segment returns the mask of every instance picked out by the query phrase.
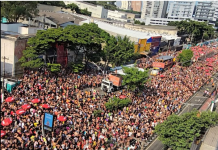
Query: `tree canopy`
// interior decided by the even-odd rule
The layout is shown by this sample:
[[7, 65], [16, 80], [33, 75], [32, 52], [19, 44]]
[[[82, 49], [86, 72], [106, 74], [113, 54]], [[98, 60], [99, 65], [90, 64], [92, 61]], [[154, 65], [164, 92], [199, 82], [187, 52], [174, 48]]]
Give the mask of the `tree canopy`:
[[138, 68], [130, 67], [132, 68], [124, 67], [123, 66], [123, 70], [126, 75], [121, 76], [123, 77], [123, 84], [126, 85], [127, 85], [128, 89], [135, 90], [137, 86], [138, 88], [142, 87], [145, 82], [147, 82], [149, 77], [148, 70], [144, 70], [144, 73], [143, 71], [139, 71]]
[[196, 43], [203, 40], [207, 40], [214, 37], [215, 32], [214, 32], [215, 30], [212, 25], [208, 25], [208, 23], [206, 22], [201, 22], [189, 20], [185, 20], [181, 21], [173, 21], [168, 23], [168, 26], [176, 26], [178, 29], [179, 30], [178, 35], [189, 34], [191, 41], [192, 42]]
[[65, 3], [62, 1], [38, 1], [38, 3], [47, 5], [56, 6], [65, 7]]
[[111, 99], [107, 102], [105, 104], [106, 109], [107, 109], [111, 111], [115, 110], [116, 112], [118, 109], [122, 109], [122, 108], [127, 106], [133, 102], [129, 99], [128, 98], [124, 99], [120, 99], [116, 97], [112, 98], [114, 99]]
[[109, 62], [110, 63], [114, 66], [119, 66], [129, 61], [134, 55], [134, 43], [130, 41], [130, 40], [126, 35], [123, 39], [121, 36], [113, 37], [115, 36], [109, 36], [109, 34], [105, 34], [106, 44], [103, 49], [104, 53], [103, 59], [106, 63], [107, 66]]
[[76, 11], [76, 13], [85, 15], [90, 16], [91, 16], [91, 12], [88, 11], [86, 7], [86, 9], [81, 9], [78, 7], [79, 6], [73, 3], [70, 4], [66, 5], [66, 8], [70, 8], [72, 11]]
[[47, 67], [51, 69], [49, 70], [54, 73], [56, 73], [60, 72], [61, 68], [61, 65], [59, 64], [55, 64], [47, 63]]
[[145, 25], [145, 22], [141, 22], [138, 20], [134, 20], [134, 24]]
[[1, 1], [1, 16], [7, 18], [8, 22], [17, 22], [19, 18], [32, 18], [38, 14], [37, 3], [36, 1]]
[[218, 122], [218, 115], [216, 112], [212, 112], [208, 111], [200, 113], [198, 111], [194, 110], [194, 111], [178, 116], [174, 114], [168, 117], [163, 123], [159, 124], [155, 127], [155, 131], [158, 135], [160, 140], [165, 145], [173, 149], [174, 150], [189, 150], [194, 139], [200, 137], [203, 132], [207, 129], [213, 125], [216, 125]]
[[[64, 45], [64, 47], [69, 49], [74, 52], [76, 58], [79, 52], [84, 54], [86, 65], [88, 61], [95, 62], [99, 62], [102, 58], [106, 61], [118, 65], [120, 65], [130, 60], [130, 59], [134, 54], [134, 46], [132, 42], [126, 37], [122, 38], [120, 37], [114, 38], [116, 37], [111, 36], [106, 32], [98, 27], [98, 25], [93, 23], [88, 24], [83, 24], [82, 26], [70, 25], [64, 28], [53, 28], [46, 30], [41, 30], [37, 32], [36, 36], [28, 40], [28, 46], [23, 52], [23, 56], [19, 61], [21, 62], [21, 66], [31, 68], [37, 68], [43, 65], [43, 60], [37, 56], [42, 55], [48, 53], [46, 52], [53, 53], [55, 56], [57, 52], [55, 45], [58, 44]], [[103, 44], [106, 47], [102, 48]], [[112, 48], [116, 45], [115, 49]]]
[[78, 5], [77, 5], [73, 3], [66, 5], [66, 7], [71, 9], [72, 11], [75, 10], [78, 14], [79, 10], [79, 9]]
[[177, 57], [178, 62], [180, 62], [182, 66], [190, 66], [192, 62], [191, 62], [193, 55], [193, 51], [189, 49], [185, 49], [187, 50], [183, 50]]
[[[60, 28], [56, 28], [58, 29], [53, 28], [46, 30], [42, 30], [38, 31], [35, 37], [29, 39], [28, 43], [29, 47], [27, 47], [27, 49], [23, 51], [23, 56], [20, 60], [20, 63], [21, 61], [23, 67], [30, 67], [30, 68], [34, 67], [33, 62], [35, 65], [35, 57], [46, 53], [46, 51], [50, 51], [55, 48], [53, 44], [64, 44], [66, 48], [71, 48], [72, 51], [76, 50], [77, 51], [82, 49], [84, 54], [85, 54], [85, 58], [86, 62], [89, 61], [93, 61], [95, 62], [100, 60], [101, 48], [101, 43], [104, 43], [104, 39], [102, 36], [102, 32], [106, 32], [101, 29], [100, 29], [96, 24], [93, 23], [89, 24], [84, 24], [81, 26], [71, 25], [73, 26], [68, 26], [64, 29]], [[33, 55], [29, 55], [30, 52]], [[32, 49], [32, 53], [31, 51], [30, 49]], [[39, 59], [37, 59], [38, 63]]]

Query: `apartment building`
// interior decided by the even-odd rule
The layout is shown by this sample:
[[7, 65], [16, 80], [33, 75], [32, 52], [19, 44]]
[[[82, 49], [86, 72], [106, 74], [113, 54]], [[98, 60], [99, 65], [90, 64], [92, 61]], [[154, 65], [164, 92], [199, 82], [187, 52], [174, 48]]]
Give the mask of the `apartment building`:
[[142, 1], [131, 1], [131, 9], [134, 11], [141, 12]]
[[121, 1], [121, 9], [128, 10], [132, 9], [131, 8], [131, 1]]
[[165, 16], [166, 14], [167, 9], [168, 1], [143, 1], [142, 11], [141, 15], [141, 19], [144, 19], [148, 17], [153, 18], [161, 18]]
[[73, 3], [77, 5], [79, 5], [77, 6], [81, 9], [86, 9], [90, 12], [92, 13], [91, 16], [92, 17], [107, 19], [108, 11], [106, 8], [105, 10], [103, 6], [101, 6], [92, 4], [80, 1], [64, 1], [65, 5], [67, 5]]
[[215, 23], [218, 18], [218, 2], [216, 1], [203, 1], [205, 2], [199, 1], [201, 2], [198, 2], [195, 13], [195, 20], [200, 21], [209, 21], [209, 23]]
[[197, 2], [193, 1], [173, 1], [175, 2], [171, 2], [169, 6], [169, 10], [167, 18], [170, 19], [191, 19], [193, 17], [195, 8], [195, 3]]
[[140, 20], [143, 22], [145, 22], [145, 25], [161, 25], [166, 26], [169, 22], [174, 21], [182, 21], [178, 19], [174, 19], [162, 18], [147, 18], [144, 20]]

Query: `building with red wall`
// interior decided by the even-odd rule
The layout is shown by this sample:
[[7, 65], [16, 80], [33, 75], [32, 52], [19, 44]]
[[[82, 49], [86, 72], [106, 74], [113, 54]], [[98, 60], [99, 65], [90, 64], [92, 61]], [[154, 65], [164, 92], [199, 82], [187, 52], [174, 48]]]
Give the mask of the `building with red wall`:
[[133, 11], [141, 12], [142, 1], [131, 1], [131, 7]]

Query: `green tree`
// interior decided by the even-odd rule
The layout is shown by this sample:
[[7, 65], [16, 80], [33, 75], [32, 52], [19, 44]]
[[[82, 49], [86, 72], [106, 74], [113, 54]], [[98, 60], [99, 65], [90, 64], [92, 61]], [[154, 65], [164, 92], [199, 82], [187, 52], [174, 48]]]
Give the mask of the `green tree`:
[[203, 35], [203, 39], [206, 40], [210, 39], [209, 38], [209, 36], [206, 31]]
[[94, 112], [94, 116], [97, 117], [101, 117], [101, 115], [102, 111], [100, 110], [95, 110]]
[[36, 52], [38, 51], [36, 50], [32, 47], [28, 47], [23, 51], [23, 55], [19, 60], [20, 64], [21, 62], [21, 67], [26, 68], [39, 68], [44, 65], [44, 63], [42, 59], [40, 58], [39, 57], [40, 53]]
[[76, 4], [72, 3], [70, 5], [69, 3], [66, 7], [71, 9], [73, 12], [74, 10], [78, 13], [80, 11], [78, 6]]
[[37, 3], [36, 1], [1, 1], [1, 16], [7, 18], [8, 22], [17, 22], [19, 18], [32, 18], [38, 14]]
[[144, 25], [145, 25], [145, 22], [142, 22], [139, 24]]
[[88, 11], [86, 7], [85, 9], [79, 9], [78, 13], [81, 14], [89, 16], [91, 16], [91, 12]]
[[117, 8], [115, 4], [113, 3], [115, 2], [109, 1], [97, 1], [97, 5], [101, 5], [102, 6], [106, 9], [113, 10], [117, 10]]
[[90, 3], [96, 5], [97, 5], [97, 1], [85, 1], [83, 2]]
[[85, 56], [85, 62], [86, 66], [84, 67], [88, 67], [87, 66], [88, 61], [94, 62], [98, 62], [102, 56], [103, 54], [102, 47], [102, 43], [106, 42], [105, 41], [105, 40], [102, 36], [102, 34], [106, 31], [104, 31], [97, 26], [99, 25], [92, 23], [88, 24], [83, 24], [80, 28], [79, 34], [80, 33], [78, 40], [81, 44], [82, 49]]
[[38, 1], [38, 3], [47, 5], [56, 6], [65, 7], [65, 3], [62, 1]]
[[216, 112], [212, 112], [208, 111], [200, 113], [198, 111], [194, 110], [194, 111], [178, 116], [174, 114], [167, 118], [163, 123], [159, 124], [155, 127], [155, 131], [158, 135], [160, 140], [165, 145], [173, 149], [174, 150], [189, 150], [194, 139], [200, 137], [203, 132], [207, 129], [212, 126], [217, 124], [218, 122], [218, 115]]
[[180, 62], [182, 66], [190, 66], [192, 62], [191, 62], [193, 55], [193, 51], [189, 49], [185, 49], [187, 50], [183, 50], [177, 57], [178, 62]]
[[60, 43], [62, 43], [66, 41], [64, 38], [60, 38], [64, 36], [62, 35], [63, 29], [61, 28], [56, 29], [52, 28], [51, 29], [45, 30], [39, 30], [36, 35], [36, 36], [29, 39], [27, 43], [28, 45], [28, 47], [23, 51], [23, 55], [19, 61], [21, 62], [21, 66], [23, 67], [32, 68], [36, 68], [41, 67], [44, 63], [42, 59], [37, 57], [40, 55], [44, 55], [49, 51], [53, 51], [54, 55], [56, 53], [56, 49], [53, 44]]
[[109, 63], [112, 63], [114, 59], [114, 55], [117, 50], [117, 39], [113, 36], [108, 35], [109, 38], [107, 39], [106, 43], [103, 47], [103, 53], [104, 51], [103, 60], [105, 61], [105, 65], [104, 70], [104, 72]]
[[134, 24], [140, 24], [142, 23], [138, 20], [136, 20], [135, 19]]
[[129, 99], [128, 98], [124, 99], [120, 99], [116, 97], [112, 98], [114, 99], [111, 99], [107, 102], [105, 104], [106, 109], [110, 110], [111, 111], [115, 111], [113, 110], [118, 111], [116, 110], [121, 109], [127, 106], [133, 102]]
[[[76, 53], [76, 55], [78, 54], [81, 49], [82, 52], [85, 56], [85, 62], [91, 61], [96, 62], [100, 61], [101, 55], [102, 57], [103, 52], [101, 48], [102, 43], [105, 43], [105, 37], [104, 39], [105, 31], [99, 28], [96, 24], [92, 23], [89, 24], [84, 24], [81, 26], [71, 25], [73, 26], [68, 26], [64, 29], [60, 28], [54, 29], [54, 28], [46, 30], [42, 30], [38, 31], [35, 37], [29, 39], [28, 44], [29, 45], [27, 49], [23, 51], [23, 56], [20, 61], [23, 65], [21, 66], [26, 66], [33, 67], [28, 64], [31, 64], [35, 62], [34, 58], [39, 55], [43, 55], [49, 52], [53, 51], [54, 55], [56, 52], [56, 44], [64, 44], [64, 48], [68, 48]], [[33, 53], [35, 55], [30, 57], [29, 57], [29, 53]], [[30, 52], [30, 49], [32, 49], [32, 52]], [[37, 59], [37, 62], [41, 60]]]
[[115, 49], [116, 50], [113, 54], [113, 56], [111, 60], [109, 60], [113, 65], [114, 66], [119, 66], [125, 63], [130, 61], [130, 60], [134, 55], [134, 43], [130, 41], [129, 37], [125, 36], [122, 38], [121, 36], [117, 36], [116, 38], [117, 42], [116, 40], [117, 45]]
[[123, 84], [126, 85], [127, 85], [128, 89], [134, 90], [137, 88], [135, 87], [141, 88], [145, 82], [147, 82], [149, 77], [148, 70], [144, 70], [144, 73], [143, 71], [139, 71], [138, 68], [130, 67], [132, 68], [124, 67], [123, 66], [123, 70], [126, 75], [121, 76], [123, 77]]
[[175, 26], [177, 27], [179, 31], [178, 30], [178, 35], [188, 34], [191, 41], [192, 42], [196, 43], [201, 41], [203, 38], [204, 34], [208, 33], [207, 34], [209, 38], [210, 38], [214, 37], [215, 33], [215, 30], [212, 25], [208, 25], [208, 23], [207, 22], [203, 22], [193, 21], [189, 19], [187, 19], [187, 20], [171, 22], [168, 23], [168, 26]]
[[78, 73], [84, 69], [84, 64], [82, 63], [72, 63], [70, 67], [71, 67], [71, 68], [74, 73]]
[[60, 72], [61, 66], [60, 64], [54, 64], [56, 63], [50, 64], [52, 63], [47, 63], [47, 67], [49, 68], [52, 73], [56, 73]]

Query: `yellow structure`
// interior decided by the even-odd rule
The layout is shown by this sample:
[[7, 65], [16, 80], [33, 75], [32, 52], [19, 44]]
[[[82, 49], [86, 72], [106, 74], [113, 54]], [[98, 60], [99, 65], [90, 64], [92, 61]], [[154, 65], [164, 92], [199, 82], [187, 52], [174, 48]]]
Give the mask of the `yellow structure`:
[[[144, 51], [146, 51], [146, 47], [147, 43], [146, 45], [147, 39], [140, 39], [137, 45], [136, 43], [134, 47], [135, 48], [134, 53], [138, 53], [136, 52], [140, 53]], [[150, 48], [149, 49], [150, 51]]]

